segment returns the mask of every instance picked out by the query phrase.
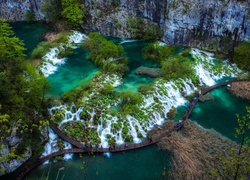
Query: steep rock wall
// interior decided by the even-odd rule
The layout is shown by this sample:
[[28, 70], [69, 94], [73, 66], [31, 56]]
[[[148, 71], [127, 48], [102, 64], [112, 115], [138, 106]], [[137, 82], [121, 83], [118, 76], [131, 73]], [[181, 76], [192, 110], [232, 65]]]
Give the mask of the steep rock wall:
[[25, 19], [25, 15], [27, 11], [30, 11], [34, 13], [37, 20], [40, 20], [44, 18], [44, 16], [41, 12], [40, 10], [41, 4], [43, 0], [1, 0], [0, 3], [0, 17], [5, 19], [9, 21], [24, 21]]
[[172, 0], [121, 0], [117, 7], [112, 6], [112, 1], [97, 0], [93, 1], [88, 0], [84, 2], [88, 11], [87, 22], [83, 27], [87, 30], [92, 31], [97, 31], [103, 34], [110, 36], [131, 37], [127, 22], [129, 17], [141, 17], [158, 24], [160, 28], [164, 30], [164, 35], [162, 39], [165, 43], [186, 46], [193, 46], [213, 50], [227, 51], [233, 47], [238, 41], [247, 40], [250, 38], [250, 0], [243, 2], [232, 0]]
[[[83, 0], [86, 12], [85, 22], [82, 26], [87, 32], [96, 31], [109, 36], [131, 37], [131, 34], [128, 28], [128, 21], [129, 17], [142, 17], [153, 23], [158, 24], [160, 28], [164, 30], [164, 35], [162, 39], [165, 43], [186, 46], [192, 46], [214, 50], [215, 49], [223, 51], [232, 48], [238, 41], [250, 39], [250, 0], [244, 0], [240, 1], [234, 0]], [[30, 10], [35, 13], [37, 19], [44, 19], [43, 14], [39, 11], [43, 0], [25, 0], [21, 1], [17, 0], [2, 0], [0, 3], [0, 16], [12, 21], [15, 20], [24, 20], [26, 11]]]

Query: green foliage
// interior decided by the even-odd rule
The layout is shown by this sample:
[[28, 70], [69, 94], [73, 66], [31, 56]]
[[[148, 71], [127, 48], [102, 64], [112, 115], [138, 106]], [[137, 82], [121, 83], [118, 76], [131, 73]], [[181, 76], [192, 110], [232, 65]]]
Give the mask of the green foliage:
[[59, 43], [67, 44], [69, 39], [69, 35], [67, 33], [63, 32], [61, 32], [55, 40], [54, 43], [56, 43], [61, 44]]
[[128, 26], [129, 30], [131, 33], [133, 38], [137, 39], [152, 40], [160, 40], [163, 35], [163, 31], [158, 27], [159, 26], [150, 22], [145, 19], [138, 17], [130, 17], [128, 20]]
[[101, 35], [95, 32], [88, 35], [89, 38], [85, 40], [84, 46], [90, 50], [90, 53], [88, 58], [92, 60], [96, 65], [100, 67], [106, 72], [114, 73], [116, 72], [122, 74], [127, 71], [128, 71], [127, 62], [127, 58], [123, 57], [123, 55], [124, 51], [122, 46], [120, 45], [116, 45], [112, 42], [106, 39]]
[[[25, 57], [24, 50], [25, 50], [23, 42], [13, 34], [15, 33], [13, 32], [11, 27], [8, 25], [6, 21], [0, 18], [0, 64], [5, 63], [14, 59], [24, 58]], [[1, 66], [0, 69], [1, 71]]]
[[139, 93], [135, 93], [131, 91], [133, 90], [128, 89], [123, 91], [122, 91], [120, 96], [121, 100], [120, 109], [121, 113], [126, 115], [127, 114], [133, 114], [139, 111], [139, 109], [138, 105], [139, 105], [143, 102], [143, 98], [141, 94]]
[[9, 147], [12, 151], [4, 157], [0, 157], [0, 161], [7, 161], [16, 158], [22, 158], [22, 156], [27, 150], [28, 145], [33, 148], [33, 152], [41, 151], [38, 142], [40, 142], [39, 135], [41, 128], [48, 125], [48, 121], [43, 117], [43, 114], [47, 109], [44, 96], [49, 87], [46, 79], [27, 61], [25, 61], [23, 52], [25, 49], [22, 42], [16, 37], [7, 22], [1, 19], [0, 20], [0, 95], [0, 104], [3, 106], [0, 110], [1, 139], [5, 139], [10, 133], [15, 132], [22, 141], [17, 147]]
[[247, 175], [249, 175], [250, 171], [250, 146], [249, 148], [250, 138], [249, 136], [250, 132], [250, 107], [246, 107], [247, 113], [247, 114], [243, 116], [239, 116], [238, 113], [236, 116], [238, 120], [238, 125], [239, 125], [236, 129], [236, 135], [239, 139], [239, 144], [232, 146], [227, 155], [219, 155], [218, 160], [215, 167], [211, 172], [211, 176], [214, 178], [215, 177], [219, 177], [223, 179], [247, 179]]
[[81, 4], [80, 0], [62, 0], [61, 3], [62, 7], [62, 11], [61, 13], [62, 17], [66, 19], [69, 24], [75, 27], [77, 27], [81, 24], [83, 23], [84, 10], [84, 6], [85, 5]]
[[115, 8], [119, 6], [121, 2], [119, 1], [121, 0], [112, 0], [111, 5]]
[[163, 61], [167, 59], [169, 57], [174, 55], [175, 49], [173, 46], [162, 46], [157, 43], [149, 43], [145, 48], [144, 47], [142, 51], [143, 55], [143, 58], [148, 58], [153, 60], [159, 64]]
[[50, 49], [51, 48], [56, 46], [57, 45], [50, 42], [44, 41], [45, 42], [40, 42], [34, 50], [32, 51], [31, 58], [34, 59], [36, 58], [41, 59]]
[[144, 85], [140, 85], [138, 88], [138, 92], [142, 93], [141, 94], [145, 95], [153, 91], [154, 89], [153, 85], [149, 84], [143, 84]]
[[176, 108], [172, 106], [170, 110], [167, 114], [168, 117], [171, 118], [175, 117], [175, 116], [177, 113], [177, 109]]
[[35, 16], [34, 12], [33, 12], [29, 10], [28, 10], [25, 15], [25, 20], [29, 23], [31, 23], [35, 21]]
[[189, 77], [194, 76], [194, 70], [191, 66], [191, 62], [187, 59], [181, 56], [176, 56], [178, 57], [171, 57], [166, 60], [167, 61], [162, 61], [162, 76], [167, 80], [175, 79], [179, 78], [183, 78], [184, 79]]
[[52, 22], [54, 22], [60, 19], [61, 19], [62, 6], [61, 5], [61, 0], [45, 0], [41, 7], [41, 12], [43, 12], [48, 20]]
[[250, 71], [250, 42], [243, 42], [238, 45], [240, 46], [235, 47], [234, 50], [234, 55], [233, 60], [237, 65], [240, 68], [244, 70]]

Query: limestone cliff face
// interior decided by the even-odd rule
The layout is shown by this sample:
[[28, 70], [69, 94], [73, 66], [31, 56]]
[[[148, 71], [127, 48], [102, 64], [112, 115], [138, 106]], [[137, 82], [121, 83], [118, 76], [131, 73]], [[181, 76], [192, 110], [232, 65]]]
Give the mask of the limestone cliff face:
[[[248, 40], [250, 37], [250, 0], [243, 2], [232, 0], [160, 0], [121, 0], [117, 7], [112, 6], [111, 1], [97, 0], [93, 1], [87, 0], [85, 3], [89, 13], [87, 24], [90, 30], [94, 30], [110, 36], [130, 37], [130, 33], [127, 27], [127, 19], [130, 17], [135, 16], [144, 18], [158, 24], [164, 31], [163, 41], [169, 44], [188, 46], [193, 46], [207, 49], [224, 51], [230, 49], [237, 41]], [[88, 27], [85, 24], [84, 27]]]
[[9, 21], [24, 21], [26, 12], [30, 10], [32, 12], [35, 14], [35, 18], [38, 20], [40, 20], [44, 18], [43, 14], [40, 12], [41, 2], [44, 0], [1, 0], [0, 3], [0, 17], [5, 19]]
[[[84, 0], [86, 14], [85, 23], [81, 26], [87, 31], [97, 31], [103, 34], [111, 36], [127, 37], [131, 36], [130, 32], [127, 27], [128, 23], [127, 22], [129, 17], [141, 17], [159, 25], [164, 31], [164, 36], [162, 40], [167, 43], [172, 44], [188, 46], [194, 46], [209, 49], [218, 49], [224, 52], [224, 49], [228, 49], [239, 40], [248, 40], [250, 37], [250, 0], [243, 0], [239, 1], [233, 0]], [[43, 0], [1, 0], [0, 5], [0, 17], [3, 17], [9, 20], [24, 20], [26, 11], [30, 10], [35, 13], [37, 19], [43, 19], [43, 15], [40, 11], [40, 7]]]

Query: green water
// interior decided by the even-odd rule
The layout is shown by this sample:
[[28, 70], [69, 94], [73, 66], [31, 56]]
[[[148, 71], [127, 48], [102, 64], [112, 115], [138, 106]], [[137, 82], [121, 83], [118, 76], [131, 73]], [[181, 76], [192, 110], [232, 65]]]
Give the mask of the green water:
[[117, 90], [121, 90], [129, 88], [133, 90], [133, 91], [137, 91], [137, 89], [140, 85], [145, 84], [147, 84], [153, 81], [154, 79], [147, 76], [139, 76], [135, 74], [135, 70], [139, 67], [141, 66], [152, 67], [158, 67], [158, 65], [152, 61], [150, 60], [146, 60], [142, 59], [142, 50], [148, 43], [149, 42], [141, 41], [137, 41], [133, 42], [122, 44], [123, 47], [125, 52], [126, 52], [126, 58], [127, 56], [129, 60], [128, 64], [129, 68], [129, 72], [125, 74], [125, 75], [123, 79], [123, 84], [117, 88]]
[[15, 32], [16, 36], [20, 38], [20, 39], [24, 41], [26, 49], [27, 49], [25, 53], [29, 56], [34, 48], [36, 47], [38, 43], [45, 40], [44, 38], [43, 38], [47, 31], [48, 32], [50, 30], [49, 26], [47, 26], [44, 24], [37, 23], [31, 24], [29, 24], [25, 22], [17, 22], [13, 23], [10, 23], [10, 24]]
[[[168, 168], [171, 155], [167, 152], [158, 150], [157, 146], [153, 146], [136, 150], [128, 152], [112, 154], [110, 159], [102, 154], [96, 155], [94, 159], [92, 160], [88, 169], [89, 170], [88, 179], [160, 179], [164, 167]], [[237, 124], [235, 113], [245, 114], [245, 106], [250, 104], [249, 102], [240, 99], [229, 93], [226, 89], [226, 87], [222, 87], [211, 92], [215, 100], [202, 103], [198, 103], [190, 117], [193, 120], [205, 128], [213, 128], [225, 136], [234, 139], [234, 128]], [[76, 49], [72, 55], [68, 57], [65, 64], [59, 67], [57, 72], [47, 78], [52, 85], [49, 95], [59, 96], [64, 92], [76, 87], [82, 80], [92, 77], [94, 73], [98, 70], [92, 62], [86, 59], [87, 52], [81, 49]], [[148, 42], [132, 42], [123, 45], [129, 59], [129, 66], [130, 70], [125, 76], [123, 80], [123, 85], [116, 88], [119, 90], [130, 88], [136, 91], [137, 87], [141, 84], [152, 82], [153, 78], [137, 76], [134, 72], [136, 68], [142, 65], [149, 67], [157, 67], [157, 65], [151, 61], [146, 61], [141, 58], [141, 50]], [[64, 174], [64, 180], [79, 179], [83, 179], [84, 171], [79, 168], [83, 161], [87, 163], [89, 156], [84, 154], [82, 159], [75, 155], [73, 159], [66, 162], [58, 162], [51, 165], [50, 179], [56, 179], [59, 168], [64, 167], [66, 168], [58, 174], [60, 180]], [[31, 25], [19, 26], [17, 22], [14, 29], [19, 37], [24, 40], [29, 51], [33, 49], [40, 40], [40, 35], [47, 30], [42, 26]], [[29, 174], [28, 179], [33, 179], [47, 176], [50, 165], [42, 165]], [[176, 120], [180, 118], [185, 111], [187, 107], [179, 107]], [[120, 40], [116, 38], [117, 44]]]
[[74, 49], [74, 50], [73, 54], [68, 57], [65, 64], [61, 65], [55, 73], [51, 75], [47, 78], [51, 86], [50, 90], [48, 94], [54, 96], [60, 97], [64, 91], [65, 92], [66, 92], [70, 90], [77, 86], [81, 83], [85, 82], [95, 74], [98, 70], [98, 69], [94, 64], [94, 63], [86, 58], [87, 56], [87, 51], [82, 49], [83, 48], [77, 48], [79, 49]]
[[[95, 157], [84, 154], [82, 158], [75, 154], [73, 159], [65, 162], [58, 162], [51, 165], [50, 179], [56, 179], [57, 173], [59, 168], [64, 167], [66, 168], [59, 173], [58, 179], [60, 179], [64, 176], [64, 180], [80, 179], [84, 179], [84, 170], [88, 171], [87, 179], [98, 179], [102, 180], [119, 179], [123, 180], [128, 179], [158, 179], [162, 178], [162, 174], [164, 170], [164, 167], [169, 170], [169, 165], [171, 160], [170, 155], [166, 152], [158, 149], [157, 145], [146, 147], [146, 148], [119, 153], [112, 153], [110, 157], [108, 157], [102, 154], [95, 155]], [[26, 179], [31, 179], [45, 177], [50, 169], [50, 164], [46, 165], [43, 165], [38, 168], [30, 173]], [[82, 162], [86, 163], [85, 169], [80, 169]]]
[[212, 128], [219, 132], [223, 135], [231, 139], [236, 140], [234, 135], [235, 133], [235, 127], [237, 127], [237, 119], [235, 114], [239, 114], [242, 115], [246, 114], [246, 110], [245, 108], [246, 106], [250, 106], [250, 102], [245, 100], [243, 100], [233, 95], [228, 91], [226, 86], [215, 89], [210, 92], [214, 97], [214, 100], [203, 102], [205, 103], [198, 103], [195, 107], [190, 117], [190, 119], [192, 119], [205, 128], [211, 129]]

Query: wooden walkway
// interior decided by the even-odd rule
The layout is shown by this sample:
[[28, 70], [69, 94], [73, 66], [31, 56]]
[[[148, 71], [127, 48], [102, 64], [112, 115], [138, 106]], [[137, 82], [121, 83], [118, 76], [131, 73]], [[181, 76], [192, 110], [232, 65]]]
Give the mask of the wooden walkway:
[[174, 127], [171, 129], [160, 135], [159, 137], [146, 141], [136, 144], [131, 144], [127, 146], [123, 145], [121, 146], [117, 146], [110, 148], [88, 148], [83, 149], [81, 143], [67, 136], [55, 125], [49, 125], [52, 129], [61, 139], [70, 143], [77, 148], [67, 149], [61, 150], [50, 154], [41, 158], [33, 164], [29, 166], [26, 170], [17, 177], [18, 180], [24, 178], [28, 173], [41, 164], [45, 161], [53, 157], [54, 157], [68, 153], [88, 153], [92, 152], [94, 153], [115, 152], [119, 152], [131, 150], [140, 148], [148, 146], [157, 143], [164, 137], [170, 136], [173, 132], [175, 132], [181, 128], [190, 115], [195, 106], [198, 102], [200, 97], [207, 93], [208, 92], [216, 88], [229, 84], [233, 82], [242, 81], [246, 81], [246, 79], [242, 80], [233, 80], [216, 84], [210, 87], [203, 89], [196, 97], [196, 99], [191, 102], [187, 110], [183, 116], [182, 117], [182, 122], [178, 124], [180, 125], [178, 127]]

